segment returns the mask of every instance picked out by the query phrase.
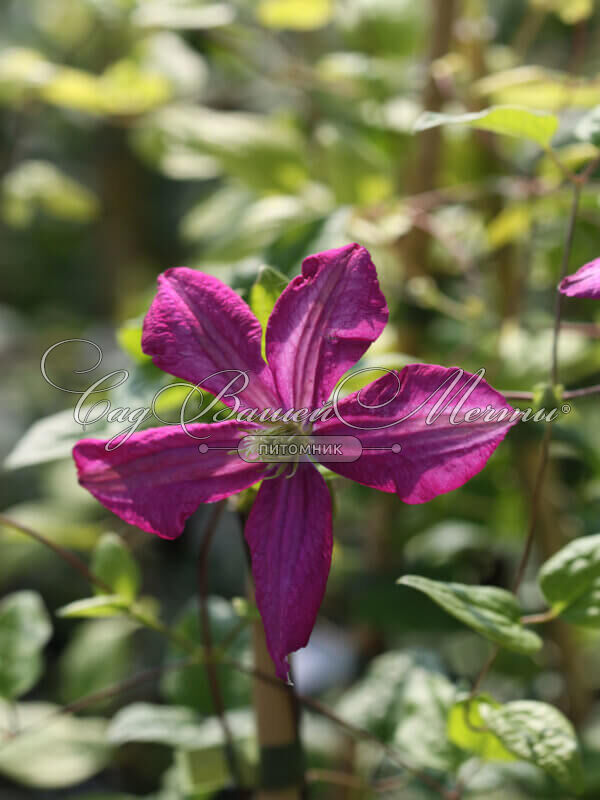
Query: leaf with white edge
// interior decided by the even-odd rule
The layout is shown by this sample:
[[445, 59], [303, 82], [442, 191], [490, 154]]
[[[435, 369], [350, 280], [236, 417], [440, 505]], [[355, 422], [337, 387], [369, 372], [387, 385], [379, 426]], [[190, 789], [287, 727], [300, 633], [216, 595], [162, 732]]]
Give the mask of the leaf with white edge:
[[[84, 696], [101, 690], [112, 684], [118, 683], [130, 675], [134, 665], [133, 659], [132, 634], [139, 627], [137, 623], [125, 617], [113, 617], [105, 619], [90, 619], [80, 622], [75, 629], [60, 657], [58, 668], [60, 698], [62, 702], [70, 703]], [[98, 714], [114, 703], [114, 697], [93, 705]]]
[[129, 604], [121, 595], [101, 595], [93, 598], [87, 598], [73, 602], [61, 608], [56, 611], [57, 616], [65, 618], [109, 617], [124, 614]]
[[359, 727], [365, 728], [384, 741], [391, 741], [400, 718], [399, 709], [402, 702], [404, 689], [415, 670], [439, 671], [439, 664], [431, 653], [390, 651], [373, 659], [364, 677], [349, 688], [342, 696], [336, 707], [336, 712], [344, 719]]
[[189, 3], [173, 2], [173, 0], [147, 0], [139, 5], [132, 16], [132, 24], [144, 28], [167, 28], [173, 30], [206, 30], [231, 24], [235, 19], [235, 10], [233, 6], [227, 3], [220, 2], [210, 3]]
[[43, 670], [42, 650], [52, 635], [52, 625], [42, 599], [37, 593], [30, 591], [22, 591], [6, 596], [0, 603], [0, 696], [12, 700], [24, 694], [35, 685]]
[[103, 437], [108, 433], [108, 427], [104, 420], [86, 426], [84, 431], [83, 426], [74, 421], [73, 410], [67, 409], [36, 421], [25, 433], [6, 458], [3, 465], [4, 469], [17, 469], [70, 456], [73, 446], [83, 438], [92, 436]]
[[288, 284], [288, 279], [276, 269], [267, 265], [261, 265], [257, 278], [250, 291], [249, 300], [250, 308], [261, 323], [263, 330], [262, 343], [261, 347], [263, 356], [266, 360], [266, 351], [265, 340], [268, 320], [277, 300]]
[[510, 650], [530, 655], [542, 648], [542, 641], [538, 635], [524, 627], [520, 621], [522, 611], [515, 596], [508, 591], [495, 587], [473, 586], [457, 583], [448, 583], [437, 581], [414, 575], [409, 575], [398, 579], [399, 584], [411, 587], [426, 594], [446, 611], [488, 639]]
[[[80, 784], [102, 770], [108, 762], [111, 753], [106, 741], [104, 720], [93, 718], [82, 719], [62, 713], [58, 714], [62, 710], [59, 706], [48, 703], [21, 703], [13, 709], [22, 732], [12, 740], [4, 740], [0, 749], [0, 774], [18, 783], [42, 789], [58, 789]], [[0, 719], [5, 719], [9, 708], [0, 703]]]
[[545, 562], [539, 573], [539, 584], [544, 596], [554, 611], [570, 622], [595, 627], [600, 627], [600, 534], [578, 538], [572, 541]]
[[149, 742], [187, 749], [195, 749], [202, 746], [203, 742], [201, 717], [190, 709], [182, 707], [155, 705], [147, 703], [135, 703], [122, 709], [113, 717], [108, 730], [108, 739], [113, 744], [119, 745], [131, 742]]
[[[129, 603], [134, 601], [140, 588], [141, 576], [139, 567], [129, 549], [120, 537], [113, 533], [107, 533], [101, 537], [93, 553], [91, 567], [93, 573], [109, 586], [113, 593], [118, 595]], [[105, 594], [95, 586], [95, 592], [101, 595]]]
[[[163, 706], [146, 703], [135, 703], [119, 711], [111, 721], [108, 731], [108, 740], [116, 746], [132, 742], [151, 742], [189, 750], [198, 750], [223, 745], [222, 729], [217, 718], [211, 717], [203, 719], [191, 709], [175, 706]], [[245, 708], [227, 714], [231, 724], [231, 729], [236, 738], [243, 739], [251, 736], [253, 725], [252, 713]]]
[[456, 687], [442, 672], [415, 666], [408, 674], [401, 690], [396, 709], [397, 726], [394, 733], [393, 742], [399, 752], [403, 752], [410, 763], [419, 768], [454, 773], [465, 757], [464, 753], [448, 740], [446, 733], [447, 717], [456, 697]]
[[575, 128], [575, 136], [582, 141], [590, 142], [596, 146], [600, 146], [600, 106], [597, 106], [580, 119]]
[[495, 734], [505, 747], [521, 760], [534, 764], [549, 774], [561, 785], [578, 793], [583, 790], [583, 774], [579, 747], [576, 734], [571, 724], [562, 713], [552, 706], [536, 701], [523, 700], [509, 703], [498, 708], [486, 707], [482, 708], [482, 716], [486, 727]]
[[555, 115], [542, 111], [537, 111], [517, 106], [493, 106], [480, 112], [475, 112], [455, 115], [432, 112], [424, 112], [415, 123], [414, 130], [418, 132], [443, 125], [450, 124], [459, 124], [496, 133], [534, 141], [544, 148], [548, 147], [558, 127], [558, 119]]

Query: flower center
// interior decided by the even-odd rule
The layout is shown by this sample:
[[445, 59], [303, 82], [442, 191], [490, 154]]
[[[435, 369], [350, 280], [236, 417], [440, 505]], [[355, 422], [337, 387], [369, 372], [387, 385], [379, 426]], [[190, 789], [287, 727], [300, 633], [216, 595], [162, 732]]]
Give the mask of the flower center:
[[278, 425], [273, 425], [259, 431], [249, 430], [239, 444], [238, 453], [247, 461], [277, 464], [297, 464], [301, 461], [310, 460], [310, 428], [297, 423], [286, 423]]

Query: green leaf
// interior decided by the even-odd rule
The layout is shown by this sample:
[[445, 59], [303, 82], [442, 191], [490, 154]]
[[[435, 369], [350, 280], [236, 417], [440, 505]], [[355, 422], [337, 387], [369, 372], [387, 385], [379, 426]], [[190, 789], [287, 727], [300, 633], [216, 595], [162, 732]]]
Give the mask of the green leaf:
[[477, 754], [482, 760], [508, 762], [517, 760], [516, 756], [506, 748], [496, 735], [487, 728], [482, 715], [482, 710], [489, 708], [500, 708], [499, 704], [487, 695], [480, 695], [474, 698], [460, 700], [453, 705], [448, 715], [447, 728], [448, 737], [454, 744], [463, 749]]
[[520, 759], [536, 765], [549, 774], [562, 785], [578, 793], [582, 791], [583, 785], [582, 767], [578, 743], [575, 732], [570, 722], [554, 707], [541, 702], [524, 700], [509, 703], [497, 709], [485, 709], [483, 715], [485, 725], [494, 733], [507, 749], [513, 753]]
[[260, 0], [257, 10], [257, 15], [260, 22], [268, 27], [297, 30], [313, 30], [324, 26], [330, 22], [333, 16], [334, 8], [332, 0]]
[[[76, 785], [85, 781], [103, 769], [108, 763], [110, 752], [105, 735], [105, 723], [102, 719], [91, 718], [81, 719], [62, 713], [60, 707], [49, 703], [24, 703], [16, 705], [14, 715], [22, 732], [12, 740], [4, 740], [0, 749], [0, 773], [18, 783], [42, 789], [57, 789]], [[0, 703], [0, 719], [5, 719], [9, 709]]]
[[247, 598], [238, 596], [231, 599], [232, 606], [235, 612], [240, 618], [249, 622], [258, 621], [262, 620], [256, 604], [250, 602]]
[[554, 611], [570, 622], [591, 627], [600, 627], [600, 534], [575, 539], [559, 551], [542, 566], [539, 575], [539, 585], [546, 599]]
[[[92, 572], [111, 588], [112, 592], [122, 598], [128, 604], [134, 601], [140, 588], [141, 576], [139, 567], [122, 538], [112, 532], [102, 535], [93, 553], [91, 566]], [[103, 595], [102, 591], [95, 587], [96, 594]]]
[[269, 317], [277, 300], [288, 284], [288, 279], [276, 269], [267, 265], [262, 265], [259, 270], [258, 276], [250, 291], [249, 302], [250, 307], [260, 322], [263, 328], [262, 345], [262, 355], [266, 360], [266, 330]]
[[66, 605], [56, 611], [57, 616], [68, 618], [109, 617], [123, 614], [127, 609], [129, 602], [119, 595], [101, 595], [96, 597], [88, 598], [73, 602]]
[[146, 355], [143, 351], [141, 345], [143, 320], [139, 319], [132, 319], [125, 322], [116, 332], [117, 341], [120, 347], [134, 360], [139, 363], [147, 363], [151, 361], [151, 356]]
[[51, 163], [39, 160], [29, 160], [21, 163], [7, 174], [2, 181], [2, 216], [9, 225], [19, 228], [25, 227], [31, 223], [37, 211], [41, 211], [48, 215], [57, 219], [75, 222], [87, 222], [97, 217], [99, 206], [96, 196], [82, 184], [65, 174]]
[[448, 717], [448, 736], [454, 743], [488, 761], [506, 761], [521, 760], [535, 765], [549, 774], [562, 785], [577, 792], [582, 790], [582, 767], [576, 734], [570, 722], [555, 708], [547, 704], [535, 701], [515, 701], [502, 706], [488, 696], [481, 695], [476, 698], [461, 700], [454, 705]]
[[14, 699], [24, 694], [33, 687], [41, 675], [43, 668], [42, 650], [52, 635], [52, 625], [41, 596], [31, 591], [22, 591], [7, 596], [0, 603], [0, 697]]
[[424, 112], [415, 124], [415, 131], [421, 131], [447, 124], [464, 124], [470, 127], [486, 130], [496, 133], [534, 141], [544, 148], [548, 147], [558, 127], [558, 119], [555, 115], [541, 111], [536, 111], [516, 106], [493, 106], [483, 111], [456, 115], [444, 114], [432, 112]]
[[490, 640], [510, 650], [527, 654], [534, 653], [542, 647], [542, 640], [533, 632], [525, 628], [520, 622], [522, 611], [514, 595], [508, 591], [495, 587], [472, 586], [463, 584], [441, 582], [414, 575], [407, 575], [397, 581], [401, 584], [425, 593], [435, 602], [449, 613]]
[[[206, 668], [202, 665], [166, 672], [161, 684], [162, 692], [171, 703], [181, 706], [187, 706], [204, 713], [212, 713], [213, 706]], [[229, 657], [243, 663], [249, 658], [249, 629], [241, 630], [243, 622], [235, 612], [231, 604], [222, 597], [210, 596], [208, 600], [208, 608], [213, 644], [217, 646], [227, 641], [237, 633], [228, 650]], [[232, 669], [218, 667], [218, 672], [225, 704], [228, 709], [250, 704], [251, 684], [250, 678]], [[202, 640], [200, 630], [198, 605], [194, 598], [185, 608], [176, 621], [175, 630], [184, 636], [200, 645]], [[187, 653], [170, 644], [167, 653], [167, 663], [179, 659]]]

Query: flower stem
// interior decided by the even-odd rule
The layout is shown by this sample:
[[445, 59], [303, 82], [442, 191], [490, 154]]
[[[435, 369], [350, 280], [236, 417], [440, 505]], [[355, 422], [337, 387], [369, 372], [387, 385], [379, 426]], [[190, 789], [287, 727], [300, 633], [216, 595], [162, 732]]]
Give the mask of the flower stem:
[[549, 608], [549, 610], [535, 614], [527, 615], [523, 616], [520, 621], [522, 625], [527, 625], [542, 624], [550, 622], [556, 619], [558, 615], [555, 610]]

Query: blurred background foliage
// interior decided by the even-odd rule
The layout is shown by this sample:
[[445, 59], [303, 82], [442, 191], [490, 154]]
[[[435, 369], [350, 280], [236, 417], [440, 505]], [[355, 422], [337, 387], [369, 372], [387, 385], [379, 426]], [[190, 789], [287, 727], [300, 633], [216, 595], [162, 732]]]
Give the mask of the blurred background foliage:
[[[150, 610], [197, 639], [196, 558], [210, 509], [200, 508], [180, 541], [165, 542], [124, 526], [78, 487], [69, 450], [82, 433], [71, 417], [76, 395], [55, 389], [40, 375], [41, 354], [61, 339], [91, 339], [103, 349], [103, 365], [81, 375], [96, 359], [90, 349], [74, 342], [50, 354], [46, 367], [55, 384], [80, 392], [111, 369], [129, 369], [130, 380], [108, 394], [114, 407], [144, 407], [168, 380], [140, 352], [140, 327], [160, 271], [182, 263], [215, 275], [246, 296], [266, 265], [291, 278], [307, 254], [356, 240], [370, 249], [391, 310], [391, 324], [360, 365], [389, 368], [420, 361], [485, 370], [496, 388], [529, 391], [548, 374], [554, 296], [570, 196], [554, 160], [534, 143], [459, 126], [412, 133], [422, 110], [461, 113], [504, 102], [557, 113], [561, 123], [553, 143], [562, 162], [575, 171], [595, 157], [600, 102], [599, 9], [594, 0], [440, 0], [422, 3], [399, 0], [3, 0], [0, 13], [0, 359], [1, 365], [0, 450], [7, 459], [0, 486], [4, 514], [90, 559], [113, 530], [132, 555], [126, 583]], [[463, 781], [465, 798], [571, 798], [534, 766], [516, 763], [482, 763], [446, 738], [446, 713], [460, 690], [475, 677], [490, 651], [487, 644], [420, 594], [395, 583], [407, 571], [442, 580], [509, 586], [522, 547], [542, 425], [515, 428], [481, 474], [459, 490], [418, 507], [341, 480], [334, 482], [336, 547], [327, 594], [310, 646], [294, 658], [298, 691], [317, 696], [345, 717], [399, 747], [410, 763], [450, 782]], [[151, 631], [121, 615], [79, 619], [53, 612], [90, 594], [84, 580], [48, 550], [9, 527], [0, 527], [0, 674], [0, 728], [30, 731], [0, 746], [0, 799], [187, 800], [216, 796], [231, 784], [205, 675], [200, 667], [175, 670], [72, 714], [51, 717], [57, 707], [182, 654]], [[600, 652], [597, 633], [552, 623], [542, 652], [533, 657], [503, 652], [485, 686], [500, 701], [536, 698], [560, 707], [578, 728], [584, 752], [587, 798], [600, 794]], [[600, 514], [600, 409], [595, 398], [579, 400], [556, 428], [542, 506], [538, 546], [520, 597], [529, 612], [543, 607], [533, 568], [574, 536], [597, 533]], [[248, 663], [245, 563], [237, 516], [230, 510], [222, 517], [209, 560], [210, 612], [216, 640], [230, 643], [232, 658]], [[398, 777], [398, 769], [373, 745], [358, 744], [326, 720], [308, 712], [303, 719], [312, 797], [372, 797], [386, 792], [325, 784], [317, 770], [346, 771], [370, 781]], [[560, 379], [569, 388], [599, 381], [600, 310], [593, 301], [570, 301], [560, 345]], [[248, 678], [222, 668], [219, 676], [249, 783], [257, 764]], [[592, 178], [583, 194], [571, 268], [598, 256], [599, 182]], [[436, 796], [402, 774], [403, 783], [386, 794], [411, 800]], [[103, 435], [123, 427], [99, 422], [85, 433]], [[174, 413], [179, 396], [164, 394], [164, 414]], [[26, 646], [13, 632], [26, 626]]]

